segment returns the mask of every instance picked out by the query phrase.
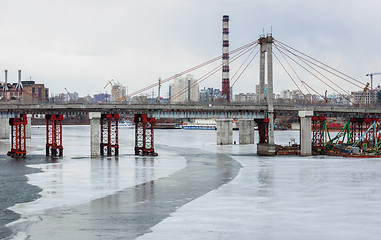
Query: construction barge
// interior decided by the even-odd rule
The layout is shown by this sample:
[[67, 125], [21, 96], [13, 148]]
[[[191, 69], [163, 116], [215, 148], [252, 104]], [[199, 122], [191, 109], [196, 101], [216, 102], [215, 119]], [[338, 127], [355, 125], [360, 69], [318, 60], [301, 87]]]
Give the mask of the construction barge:
[[[381, 133], [379, 119], [375, 118], [351, 118], [338, 132], [334, 130], [330, 132], [329, 126], [333, 125], [328, 123], [327, 118], [320, 116], [314, 116], [311, 118], [312, 124], [312, 137], [311, 141], [312, 155], [322, 155], [348, 157], [361, 158], [381, 158]], [[277, 146], [276, 149], [277, 155], [300, 155], [300, 145], [295, 143], [294, 139], [291, 139], [289, 146]], [[338, 133], [335, 136], [334, 133]]]

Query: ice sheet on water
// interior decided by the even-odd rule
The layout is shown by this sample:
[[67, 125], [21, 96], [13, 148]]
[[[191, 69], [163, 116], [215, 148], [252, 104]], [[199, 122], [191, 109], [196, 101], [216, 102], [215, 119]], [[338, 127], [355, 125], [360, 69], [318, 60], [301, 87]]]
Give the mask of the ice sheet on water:
[[10, 209], [23, 215], [35, 214], [50, 208], [75, 205], [112, 194], [123, 189], [156, 179], [168, 176], [172, 173], [177, 171], [185, 167], [185, 160], [178, 156], [171, 156], [164, 153], [154, 159], [151, 157], [125, 157], [118, 160], [112, 159], [83, 159], [85, 160], [71, 159], [59, 163], [36, 165], [31, 165], [31, 167], [39, 168], [44, 172], [28, 175], [29, 183], [37, 186], [42, 187], [41, 198], [33, 202], [18, 204]]

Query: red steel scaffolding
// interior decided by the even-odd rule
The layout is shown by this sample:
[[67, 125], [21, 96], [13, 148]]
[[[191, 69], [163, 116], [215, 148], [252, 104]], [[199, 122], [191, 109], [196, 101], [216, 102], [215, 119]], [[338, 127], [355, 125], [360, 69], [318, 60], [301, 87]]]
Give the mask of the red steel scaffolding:
[[154, 125], [157, 119], [153, 118], [147, 118], [147, 114], [135, 114], [134, 118], [135, 128], [135, 155], [148, 155], [155, 156], [159, 155], [154, 151]]
[[118, 133], [118, 122], [120, 117], [119, 114], [102, 114], [101, 117], [100, 121], [101, 127], [101, 132], [100, 153], [103, 157], [106, 151], [108, 157], [113, 155], [118, 156], [119, 154]]
[[312, 119], [312, 135], [313, 133], [312, 142], [312, 150], [318, 152], [324, 151], [325, 147], [325, 129], [326, 117], [322, 116], [312, 116], [311, 121]]
[[11, 151], [8, 152], [7, 155], [13, 157], [25, 157], [26, 155], [26, 131], [27, 119], [26, 114], [22, 114], [21, 113], [20, 118], [11, 118], [10, 117], [9, 122], [11, 129]]
[[46, 120], [46, 156], [52, 155], [50, 156], [55, 157], [57, 156], [62, 157], [63, 155], [62, 134], [62, 125], [63, 115], [54, 115], [48, 114], [45, 116]]

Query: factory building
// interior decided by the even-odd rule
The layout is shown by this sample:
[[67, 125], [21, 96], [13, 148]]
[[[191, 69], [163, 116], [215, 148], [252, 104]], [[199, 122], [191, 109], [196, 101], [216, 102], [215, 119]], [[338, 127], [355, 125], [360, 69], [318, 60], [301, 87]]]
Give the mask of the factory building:
[[49, 97], [49, 89], [43, 84], [38, 84], [33, 81], [21, 81], [21, 70], [18, 71], [18, 82], [12, 84], [8, 83], [8, 72], [9, 71], [5, 70], [5, 81], [2, 83], [0, 83], [0, 100], [5, 101], [10, 101], [15, 100], [25, 102], [30, 102], [47, 101]]

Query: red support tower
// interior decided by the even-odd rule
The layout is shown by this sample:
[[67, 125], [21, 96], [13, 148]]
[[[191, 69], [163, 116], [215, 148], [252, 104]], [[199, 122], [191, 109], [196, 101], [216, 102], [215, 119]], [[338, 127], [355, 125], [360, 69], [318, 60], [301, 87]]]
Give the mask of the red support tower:
[[62, 134], [62, 125], [63, 115], [58, 114], [58, 115], [47, 114], [45, 117], [46, 119], [46, 156], [52, 155], [50, 156], [55, 157], [57, 156], [62, 157], [63, 155]]
[[325, 131], [325, 127], [326, 117], [322, 116], [314, 116], [311, 118], [312, 122], [312, 131], [313, 135], [312, 142], [312, 150], [316, 152], [320, 152], [320, 153], [325, 149], [324, 146], [325, 137], [324, 135]]
[[264, 118], [266, 119], [255, 119], [255, 123], [256, 122], [258, 126], [259, 142], [260, 143], [268, 143], [268, 132], [269, 118]]
[[21, 114], [20, 118], [11, 118], [10, 117], [9, 122], [11, 129], [11, 151], [8, 152], [7, 155], [13, 157], [25, 157], [26, 155], [26, 131], [27, 119], [26, 114]]
[[[360, 139], [363, 134], [363, 128], [364, 118], [352, 118], [350, 119], [351, 123], [351, 142], [354, 143], [359, 139]], [[359, 143], [362, 144], [362, 141]]]
[[147, 118], [147, 114], [135, 114], [134, 118], [135, 128], [135, 155], [146, 155], [157, 156], [157, 153], [155, 153], [154, 148], [154, 125], [157, 119], [153, 118]]
[[119, 114], [102, 114], [101, 117], [100, 121], [101, 127], [101, 133], [100, 152], [101, 156], [104, 156], [106, 151], [108, 157], [113, 155], [118, 156], [119, 154], [118, 133], [118, 122], [120, 117]]

